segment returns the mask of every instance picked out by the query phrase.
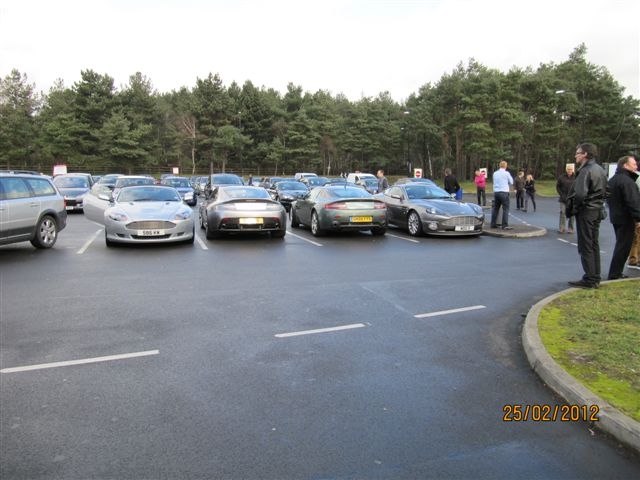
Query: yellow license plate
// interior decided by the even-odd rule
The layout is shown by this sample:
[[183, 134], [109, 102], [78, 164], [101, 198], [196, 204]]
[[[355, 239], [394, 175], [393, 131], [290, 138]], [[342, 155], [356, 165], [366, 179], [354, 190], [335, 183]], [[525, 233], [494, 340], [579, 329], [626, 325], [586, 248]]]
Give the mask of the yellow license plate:
[[246, 218], [240, 218], [239, 221], [240, 224], [245, 225], [263, 224], [265, 219], [261, 218], [248, 217]]
[[351, 217], [351, 222], [354, 223], [371, 223], [373, 220], [374, 219], [370, 216], [353, 216], [355, 217]]

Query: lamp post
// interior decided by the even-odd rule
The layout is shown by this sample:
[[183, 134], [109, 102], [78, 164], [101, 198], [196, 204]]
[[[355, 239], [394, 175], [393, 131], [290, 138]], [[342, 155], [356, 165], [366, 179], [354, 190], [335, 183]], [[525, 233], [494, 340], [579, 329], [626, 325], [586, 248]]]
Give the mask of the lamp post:
[[[239, 146], [239, 154], [240, 172], [241, 176], [243, 173], [243, 169], [242, 148], [242, 142], [240, 141]], [[241, 140], [242, 131], [241, 116], [242, 112], [238, 110], [238, 120], [239, 140], [240, 140]]]
[[[406, 163], [408, 170], [408, 177], [412, 177], [412, 166], [410, 158], [410, 149], [409, 138], [408, 133], [407, 122], [405, 122], [405, 126], [403, 129], [405, 134], [406, 150]], [[412, 113], [409, 109], [403, 111], [404, 116], [406, 117]]]

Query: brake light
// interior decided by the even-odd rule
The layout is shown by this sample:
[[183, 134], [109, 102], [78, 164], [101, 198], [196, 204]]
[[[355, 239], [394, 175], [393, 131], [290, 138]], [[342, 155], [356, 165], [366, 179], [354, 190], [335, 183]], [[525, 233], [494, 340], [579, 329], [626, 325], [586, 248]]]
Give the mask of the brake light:
[[330, 203], [325, 205], [325, 209], [334, 210], [341, 210], [348, 209], [348, 206], [346, 202], [333, 202], [335, 203]]
[[383, 202], [374, 202], [374, 209], [384, 209], [386, 208], [386, 204]]

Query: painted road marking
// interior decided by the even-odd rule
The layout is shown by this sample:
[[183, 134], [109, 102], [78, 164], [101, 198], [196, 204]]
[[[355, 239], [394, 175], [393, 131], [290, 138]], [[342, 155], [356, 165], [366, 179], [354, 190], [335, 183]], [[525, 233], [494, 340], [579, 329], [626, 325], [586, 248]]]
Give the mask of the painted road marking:
[[437, 312], [426, 313], [414, 315], [415, 318], [423, 318], [432, 317], [451, 314], [483, 309], [487, 307], [483, 305], [476, 305], [474, 306], [464, 307], [455, 309], [439, 311]]
[[[564, 239], [558, 238], [557, 239], [557, 240], [563, 243], [565, 243], [576, 247], [578, 246], [577, 243], [570, 242]], [[607, 252], [600, 250], [601, 255], [602, 254], [604, 254]]]
[[420, 241], [414, 239], [401, 236], [395, 235], [388, 233], [386, 233], [386, 236], [395, 238], [407, 241], [414, 243], [420, 243]]
[[203, 250], [208, 250], [208, 246], [205, 243], [198, 235], [194, 233], [196, 240], [200, 246]]
[[92, 237], [82, 246], [80, 250], [77, 251], [77, 254], [83, 254], [98, 236], [100, 233], [104, 231], [105, 230], [101, 228], [100, 230], [96, 231]]
[[149, 351], [137, 352], [131, 353], [82, 359], [42, 364], [8, 368], [1, 369], [0, 373], [13, 373], [30, 371], [62, 367], [96, 363], [119, 360], [154, 355], [158, 355], [160, 350], [151, 350]]
[[285, 333], [273, 335], [276, 337], [279, 338], [284, 338], [314, 334], [334, 332], [338, 331], [354, 329], [366, 327], [368, 325], [361, 323], [356, 323], [358, 324], [353, 324], [334, 327], [318, 329], [302, 331]]
[[287, 235], [290, 235], [294, 237], [312, 244], [319, 247], [321, 247], [324, 245], [306, 238], [296, 234], [289, 231], [287, 231]]

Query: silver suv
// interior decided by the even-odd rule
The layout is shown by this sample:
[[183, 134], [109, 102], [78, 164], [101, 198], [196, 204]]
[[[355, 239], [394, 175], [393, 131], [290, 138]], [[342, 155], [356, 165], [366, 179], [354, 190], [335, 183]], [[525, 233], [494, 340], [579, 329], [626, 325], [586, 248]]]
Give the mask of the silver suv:
[[25, 241], [30, 241], [36, 248], [50, 248], [56, 243], [58, 232], [66, 226], [67, 215], [64, 199], [48, 177], [38, 175], [20, 174], [0, 174], [0, 245]]

